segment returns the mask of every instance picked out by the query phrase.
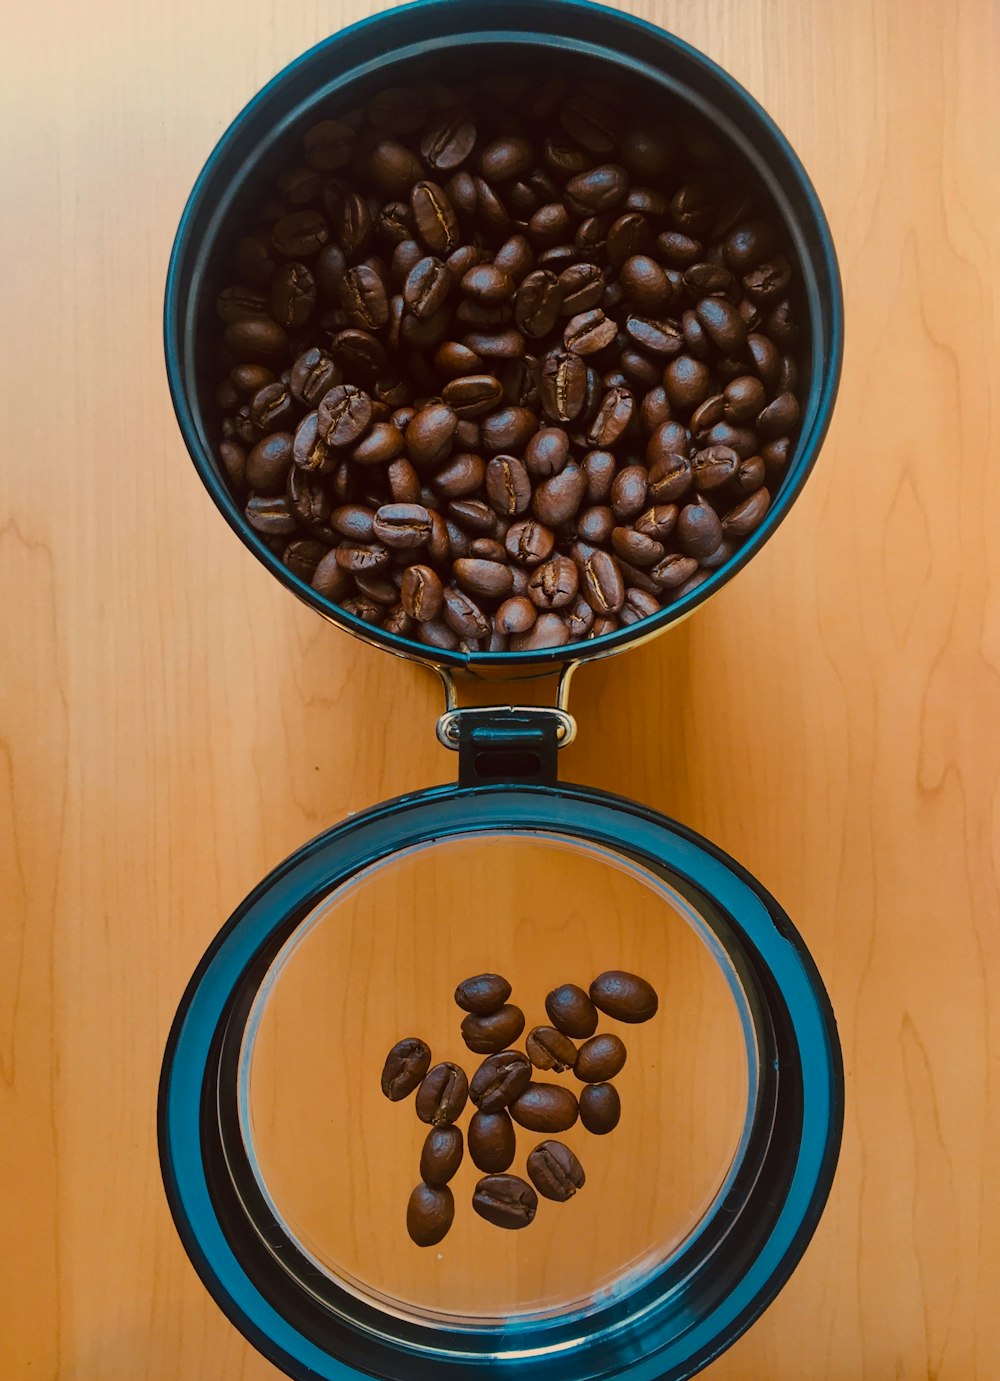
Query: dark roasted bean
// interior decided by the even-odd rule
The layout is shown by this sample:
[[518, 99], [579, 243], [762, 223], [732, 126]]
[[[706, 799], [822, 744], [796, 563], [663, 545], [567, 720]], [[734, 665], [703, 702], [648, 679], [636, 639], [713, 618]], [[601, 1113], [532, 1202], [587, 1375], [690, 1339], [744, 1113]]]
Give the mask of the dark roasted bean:
[[486, 467], [485, 478], [486, 490], [489, 501], [496, 513], [510, 517], [524, 513], [530, 505], [532, 494], [531, 481], [524, 463], [515, 457], [501, 454], [493, 456]]
[[526, 1165], [528, 1176], [540, 1195], [557, 1202], [567, 1202], [585, 1183], [586, 1176], [582, 1166], [573, 1151], [562, 1143], [554, 1140], [547, 1140], [536, 1146], [528, 1155]]
[[635, 974], [618, 970], [609, 970], [599, 975], [590, 985], [590, 997], [595, 1006], [606, 1015], [620, 1021], [633, 1024], [647, 1021], [655, 1015], [658, 1009], [658, 999], [656, 991], [648, 981]]
[[488, 1057], [474, 1074], [470, 1084], [470, 1096], [477, 1108], [486, 1113], [493, 1113], [504, 1109], [524, 1092], [531, 1080], [532, 1067], [527, 1057], [519, 1051], [504, 1050]]
[[259, 440], [245, 457], [245, 480], [258, 494], [271, 495], [283, 493], [293, 459], [293, 435], [287, 432], [275, 432]]
[[501, 1051], [510, 1046], [517, 1040], [524, 1028], [524, 1017], [519, 1007], [509, 1003], [486, 1015], [471, 1014], [461, 1023], [462, 1036], [467, 1046], [476, 1053], [487, 1054]]
[[469, 1124], [467, 1138], [470, 1158], [479, 1170], [491, 1174], [496, 1174], [507, 1170], [514, 1160], [516, 1148], [516, 1137], [513, 1123], [508, 1112], [504, 1109], [494, 1113], [486, 1113], [480, 1110], [474, 1113]]
[[574, 1125], [578, 1117], [578, 1105], [576, 1097], [570, 1090], [559, 1085], [531, 1082], [521, 1094], [510, 1106], [509, 1111], [515, 1122], [529, 1130], [546, 1133], [565, 1131]]
[[445, 1185], [433, 1186], [423, 1183], [415, 1187], [410, 1196], [407, 1209], [407, 1232], [416, 1245], [423, 1247], [436, 1245], [445, 1237], [451, 1226], [454, 1218], [454, 1200], [451, 1190]]
[[558, 613], [550, 612], [540, 614], [532, 628], [524, 634], [512, 635], [510, 639], [510, 648], [514, 651], [530, 651], [562, 646], [569, 641], [569, 629], [567, 624]]
[[[588, 1083], [605, 1082], [613, 1078], [623, 1067], [627, 1058], [626, 1046], [616, 1034], [600, 1034], [592, 1037], [579, 1048], [574, 1072], [581, 1081]], [[639, 1020], [644, 1020], [649, 1018], [643, 1017]]]
[[511, 1230], [523, 1229], [533, 1221], [537, 1208], [537, 1196], [534, 1189], [518, 1176], [506, 1174], [494, 1174], [483, 1177], [477, 1184], [473, 1195], [472, 1206], [476, 1213], [492, 1225]]
[[430, 1069], [421, 1082], [416, 1095], [416, 1112], [421, 1121], [437, 1126], [449, 1125], [455, 1122], [465, 1107], [469, 1093], [467, 1077], [460, 1067], [450, 1062], [442, 1062]]
[[598, 1014], [593, 1002], [584, 990], [574, 984], [566, 984], [551, 991], [545, 999], [545, 1008], [551, 1022], [561, 1032], [576, 1039], [591, 1037], [595, 1031], [598, 1021]]
[[410, 1037], [397, 1042], [388, 1053], [381, 1076], [381, 1086], [383, 1094], [392, 1101], [399, 1101], [414, 1091], [422, 1081], [430, 1066], [431, 1050], [420, 1038]]
[[604, 1135], [615, 1129], [620, 1121], [621, 1111], [620, 1097], [615, 1087], [609, 1083], [592, 1083], [583, 1088], [579, 1095], [580, 1120], [587, 1131], [597, 1135]]
[[532, 1064], [538, 1069], [560, 1073], [573, 1068], [577, 1055], [577, 1049], [572, 1040], [562, 1032], [552, 1026], [536, 1026], [529, 1034], [526, 1041], [526, 1052]]
[[442, 607], [444, 592], [443, 584], [434, 570], [425, 565], [410, 566], [404, 571], [400, 591], [401, 601], [406, 612], [420, 624], [435, 620]]

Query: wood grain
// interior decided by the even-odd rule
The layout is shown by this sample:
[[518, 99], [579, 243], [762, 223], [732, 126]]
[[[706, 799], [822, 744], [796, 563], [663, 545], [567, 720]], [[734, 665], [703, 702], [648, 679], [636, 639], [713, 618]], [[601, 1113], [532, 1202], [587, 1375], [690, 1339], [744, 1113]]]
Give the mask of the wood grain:
[[[266, 870], [316, 830], [378, 800], [450, 775], [454, 764], [432, 737], [439, 696], [430, 677], [353, 642], [294, 604], [224, 529], [188, 463], [169, 408], [158, 333], [162, 283], [176, 218], [205, 156], [236, 110], [284, 63], [331, 30], [380, 7], [364, 0], [278, 5], [271, 0], [150, 6], [62, 0], [10, 13], [0, 85], [6, 158], [0, 253], [3, 272], [2, 735], [4, 921], [0, 954], [0, 1183], [2, 1191], [0, 1374], [12, 1380], [259, 1381], [277, 1375], [224, 1320], [198, 1282], [174, 1234], [160, 1186], [153, 1120], [160, 1053], [179, 994], [217, 926]], [[664, 809], [720, 842], [774, 890], [803, 932], [831, 989], [845, 1044], [849, 1100], [844, 1152], [830, 1207], [800, 1269], [769, 1313], [707, 1373], [716, 1381], [993, 1381], [1000, 1372], [998, 1174], [998, 722], [1000, 718], [999, 333], [998, 9], [988, 1], [632, 0], [622, 7], [656, 20], [716, 57], [766, 105], [804, 159], [831, 219], [846, 284], [847, 361], [836, 419], [814, 477], [778, 537], [699, 617], [653, 645], [579, 674], [573, 697], [582, 732], [563, 773]]]

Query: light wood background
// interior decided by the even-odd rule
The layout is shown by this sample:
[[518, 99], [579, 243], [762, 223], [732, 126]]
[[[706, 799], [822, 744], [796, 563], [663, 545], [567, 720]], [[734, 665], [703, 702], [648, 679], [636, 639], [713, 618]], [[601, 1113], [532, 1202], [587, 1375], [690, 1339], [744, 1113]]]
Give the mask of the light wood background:
[[[55, 4], [11, 9], [0, 53], [4, 187], [2, 198], [2, 683], [3, 919], [0, 955], [0, 1375], [11, 1381], [259, 1381], [276, 1375], [213, 1307], [176, 1240], [161, 1190], [153, 1137], [161, 1047], [183, 986], [216, 928], [264, 871], [318, 829], [387, 796], [450, 776], [455, 763], [433, 740], [438, 694], [429, 676], [354, 643], [287, 596], [224, 528], [189, 464], [171, 414], [160, 357], [160, 294], [173, 230], [191, 183], [223, 126], [265, 80], [314, 40], [378, 7], [369, 0]], [[655, 19], [718, 58], [768, 106], [804, 159], [829, 214], [845, 274], [849, 339], [840, 406], [820, 463], [793, 515], [763, 554], [696, 618], [652, 646], [580, 673], [573, 697], [582, 730], [563, 775], [630, 795], [686, 821], [730, 850], [780, 897], [809, 942], [832, 992], [845, 1045], [849, 1106], [842, 1160], [830, 1207], [803, 1264], [772, 1310], [709, 1372], [714, 1381], [994, 1381], [1000, 1373], [998, 1161], [998, 720], [1000, 713], [999, 235], [1000, 11], [988, 0], [631, 0], [622, 6]]]

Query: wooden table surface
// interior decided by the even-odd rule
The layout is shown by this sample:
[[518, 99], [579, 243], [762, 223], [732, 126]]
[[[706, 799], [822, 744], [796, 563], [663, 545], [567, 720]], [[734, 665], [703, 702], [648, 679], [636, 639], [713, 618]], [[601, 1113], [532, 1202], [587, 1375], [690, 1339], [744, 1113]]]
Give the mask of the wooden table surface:
[[[193, 178], [228, 120], [276, 70], [317, 39], [380, 6], [367, 0], [145, 4], [57, 2], [10, 12], [0, 63], [6, 174], [0, 225], [3, 271], [2, 739], [4, 916], [0, 970], [0, 1374], [8, 1381], [259, 1381], [276, 1375], [215, 1309], [179, 1245], [162, 1194], [153, 1130], [160, 1055], [177, 1000], [215, 929], [264, 872], [314, 832], [381, 799], [450, 776], [455, 763], [433, 739], [440, 694], [428, 675], [355, 642], [288, 597], [224, 527], [188, 462], [169, 404], [159, 343], [162, 284], [174, 227]], [[847, 289], [847, 353], [839, 405], [823, 455], [795, 511], [759, 558], [693, 620], [646, 648], [579, 673], [572, 703], [582, 729], [562, 774], [633, 797], [690, 824], [734, 854], [783, 901], [816, 957], [839, 1013], [849, 1101], [842, 1159], [829, 1208], [799, 1270], [767, 1315], [707, 1373], [716, 1381], [994, 1381], [1000, 1373], [998, 1155], [1000, 1133], [997, 725], [1000, 720], [998, 235], [1000, 11], [988, 0], [715, 0], [632, 0], [621, 7], [654, 19], [717, 58], [771, 110], [811, 172], [831, 222]]]

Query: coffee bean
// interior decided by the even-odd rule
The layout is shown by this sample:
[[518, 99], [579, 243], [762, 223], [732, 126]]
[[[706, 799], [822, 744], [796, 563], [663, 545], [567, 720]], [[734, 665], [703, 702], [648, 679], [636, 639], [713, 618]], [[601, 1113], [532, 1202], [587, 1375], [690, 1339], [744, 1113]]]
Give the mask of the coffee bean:
[[440, 578], [433, 569], [425, 565], [408, 566], [403, 574], [400, 593], [403, 606], [408, 615], [420, 623], [426, 623], [437, 618], [443, 604], [444, 588]]
[[387, 1054], [381, 1078], [382, 1093], [392, 1101], [400, 1101], [414, 1091], [422, 1081], [430, 1066], [431, 1052], [426, 1043], [418, 1038], [412, 1037], [397, 1042]]
[[471, 978], [464, 978], [454, 992], [454, 1000], [462, 1010], [480, 1016], [485, 1016], [500, 1009], [511, 995], [511, 984], [499, 974], [478, 974]]
[[540, 609], [559, 609], [571, 603], [576, 596], [579, 582], [578, 570], [570, 557], [556, 556], [534, 568], [529, 583], [529, 598]]
[[789, 433], [797, 424], [799, 417], [799, 407], [795, 396], [789, 392], [779, 393], [757, 416], [757, 428], [761, 436], [770, 439]]
[[606, 1015], [623, 1022], [638, 1023], [646, 1021], [655, 1015], [658, 1008], [658, 998], [655, 990], [648, 981], [635, 974], [618, 970], [612, 970], [601, 973], [590, 985], [590, 997], [595, 1006]]
[[531, 1062], [536, 1068], [561, 1073], [574, 1066], [577, 1054], [576, 1047], [569, 1037], [555, 1028], [543, 1025], [535, 1027], [529, 1034], [526, 1041], [526, 1051]]
[[541, 1132], [556, 1132], [568, 1130], [576, 1122], [578, 1115], [577, 1099], [571, 1091], [559, 1085], [531, 1082], [509, 1108], [510, 1113], [515, 1122], [529, 1130]]
[[487, 1173], [496, 1174], [507, 1170], [514, 1160], [516, 1148], [516, 1137], [512, 1120], [505, 1109], [491, 1114], [479, 1110], [473, 1114], [469, 1124], [467, 1139], [470, 1158], [479, 1170]]
[[700, 558], [707, 556], [715, 550], [722, 538], [722, 530], [720, 521], [715, 511], [707, 501], [697, 497], [694, 502], [689, 503], [682, 508], [678, 518], [676, 529], [677, 538], [684, 552], [689, 555]]
[[536, 488], [533, 501], [534, 511], [540, 522], [551, 528], [567, 523], [571, 520], [579, 507], [587, 488], [586, 477], [580, 467], [574, 462], [569, 462], [562, 471], [545, 480]]
[[277, 497], [255, 496], [250, 499], [244, 511], [248, 522], [254, 530], [266, 536], [279, 536], [295, 532], [296, 520], [290, 509], [288, 498], [282, 495]]
[[430, 1069], [420, 1084], [416, 1097], [416, 1112], [421, 1121], [437, 1126], [449, 1125], [455, 1122], [463, 1110], [468, 1099], [468, 1082], [465, 1073], [455, 1064], [443, 1061]]
[[411, 1193], [407, 1209], [407, 1230], [412, 1240], [421, 1248], [438, 1244], [446, 1235], [452, 1225], [454, 1217], [454, 1200], [451, 1190], [445, 1185], [436, 1186], [420, 1183]]
[[341, 447], [353, 444], [367, 431], [372, 419], [372, 403], [368, 394], [353, 384], [339, 384], [332, 387], [319, 404], [318, 413], [318, 431], [320, 436], [328, 445]]
[[526, 1165], [528, 1175], [539, 1194], [548, 1199], [558, 1202], [567, 1202], [585, 1183], [586, 1177], [582, 1166], [573, 1151], [562, 1143], [554, 1140], [547, 1140], [536, 1146], [528, 1155]]
[[461, 1130], [453, 1125], [432, 1127], [425, 1139], [421, 1153], [419, 1169], [422, 1181], [427, 1185], [441, 1187], [447, 1184], [458, 1170], [464, 1155], [464, 1139]]
[[477, 418], [492, 411], [501, 403], [503, 396], [503, 386], [495, 375], [481, 373], [450, 379], [442, 391], [443, 400], [459, 418]]
[[316, 253], [325, 243], [329, 235], [329, 227], [323, 216], [317, 211], [308, 209], [290, 212], [277, 221], [271, 231], [272, 244], [280, 255], [293, 259], [303, 259]]
[[602, 351], [615, 340], [617, 332], [616, 323], [605, 315], [599, 307], [573, 316], [564, 329], [563, 339], [566, 349], [577, 355], [586, 356]]
[[420, 319], [430, 318], [444, 306], [452, 287], [452, 277], [444, 263], [433, 255], [419, 258], [408, 271], [403, 288], [403, 297], [407, 310]]
[[285, 328], [297, 328], [303, 326], [310, 317], [317, 299], [316, 279], [305, 264], [290, 262], [280, 266], [270, 280], [271, 310], [275, 319]]
[[489, 1056], [474, 1074], [470, 1086], [470, 1095], [477, 1108], [486, 1113], [493, 1113], [505, 1108], [524, 1092], [531, 1080], [531, 1064], [525, 1055], [518, 1051], [507, 1050]]
[[[619, 565], [615, 557], [599, 549], [587, 558], [583, 571], [583, 592], [596, 614], [606, 615], [616, 613], [624, 606], [625, 587]], [[549, 1010], [550, 1019], [561, 1029], [567, 1029], [567, 1034], [577, 1034], [562, 1026]]]
[[532, 338], [541, 338], [550, 333], [558, 321], [563, 298], [563, 289], [555, 273], [545, 269], [538, 269], [527, 275], [517, 290], [514, 303], [514, 320], [520, 331]]
[[473, 1013], [464, 1019], [461, 1026], [462, 1037], [469, 1049], [481, 1054], [488, 1054], [501, 1051], [512, 1045], [522, 1033], [525, 1024], [523, 1012], [515, 1005], [506, 1003], [498, 1009], [483, 1015]]
[[592, 1037], [580, 1047], [574, 1071], [580, 1080], [587, 1083], [605, 1082], [613, 1078], [624, 1066], [627, 1056], [626, 1047], [618, 1036], [611, 1034], [600, 1034]]
[[501, 599], [510, 594], [513, 584], [513, 577], [510, 567], [495, 561], [476, 558], [462, 558], [455, 561], [453, 568], [455, 579], [463, 590], [474, 597], [495, 600]]
[[595, 505], [584, 510], [577, 516], [575, 529], [578, 537], [583, 541], [596, 546], [607, 543], [610, 539], [615, 525], [615, 519], [610, 507], [605, 505]]
[[706, 492], [716, 489], [736, 478], [740, 465], [740, 456], [730, 446], [714, 445], [697, 452], [691, 462], [692, 475], [695, 485], [699, 491]]
[[478, 1215], [494, 1226], [514, 1230], [526, 1227], [533, 1221], [537, 1208], [537, 1196], [533, 1188], [518, 1176], [506, 1174], [494, 1174], [483, 1177], [476, 1186], [471, 1204]]
[[311, 166], [321, 172], [332, 172], [348, 164], [353, 154], [356, 138], [355, 130], [340, 120], [329, 119], [319, 122], [306, 131], [303, 142], [306, 159]]
[[445, 404], [431, 403], [419, 410], [406, 429], [405, 440], [407, 455], [416, 466], [426, 468], [442, 462], [449, 454], [458, 419], [453, 409]]
[[[444, 622], [462, 639], [473, 639], [487, 636], [489, 632], [489, 621], [478, 604], [460, 590], [448, 587], [444, 590], [443, 611]], [[469, 1045], [473, 1050], [480, 1047]], [[469, 1019], [478, 1022], [478, 1017]], [[490, 1049], [499, 1048], [490, 1045]], [[505, 1040], [500, 1044], [510, 1043]]]
[[275, 432], [256, 443], [245, 457], [245, 476], [248, 484], [260, 494], [271, 495], [283, 493], [293, 458], [293, 436], [287, 432]]
[[755, 531], [763, 519], [770, 505], [770, 495], [767, 488], [759, 487], [735, 505], [723, 515], [721, 527], [723, 535], [727, 538], [743, 538]]
[[580, 1091], [579, 1100], [580, 1120], [587, 1131], [597, 1135], [604, 1135], [614, 1130], [620, 1121], [621, 1111], [620, 1097], [616, 1088], [611, 1083], [590, 1083]]
[[377, 541], [392, 549], [404, 550], [424, 545], [430, 539], [431, 527], [429, 511], [420, 505], [410, 504], [390, 504], [379, 507], [374, 517], [374, 535]]
[[629, 258], [621, 265], [620, 279], [627, 301], [640, 313], [654, 316], [665, 309], [670, 302], [672, 295], [668, 279], [660, 265], [649, 256], [639, 254]]
[[587, 431], [586, 436], [587, 443], [592, 447], [606, 448], [616, 443], [626, 431], [633, 417], [635, 406], [634, 397], [630, 391], [622, 387], [612, 387], [605, 394], [601, 401], [596, 414]]
[[581, 216], [596, 214], [610, 210], [624, 200], [628, 190], [628, 176], [624, 168], [616, 164], [603, 164], [575, 175], [569, 179], [564, 188], [564, 195], [569, 208]]
[[596, 1031], [598, 1016], [595, 1006], [584, 990], [574, 984], [566, 984], [552, 990], [545, 999], [545, 1008], [551, 1022], [560, 1032], [577, 1039], [589, 1037]]
[[513, 635], [510, 640], [510, 648], [514, 651], [531, 651], [564, 646], [570, 639], [568, 624], [556, 612], [541, 613], [529, 631], [523, 634]]
[[421, 239], [434, 254], [449, 254], [458, 246], [460, 233], [455, 211], [443, 188], [431, 181], [418, 181], [412, 187], [410, 202], [415, 226]]
[[468, 453], [453, 454], [446, 463], [433, 476], [433, 488], [447, 499], [457, 499], [477, 493], [482, 487], [487, 469], [481, 457]]
[[460, 111], [445, 111], [428, 125], [421, 139], [420, 148], [421, 156], [431, 169], [440, 173], [452, 172], [468, 159], [476, 143], [477, 132], [475, 124]]

